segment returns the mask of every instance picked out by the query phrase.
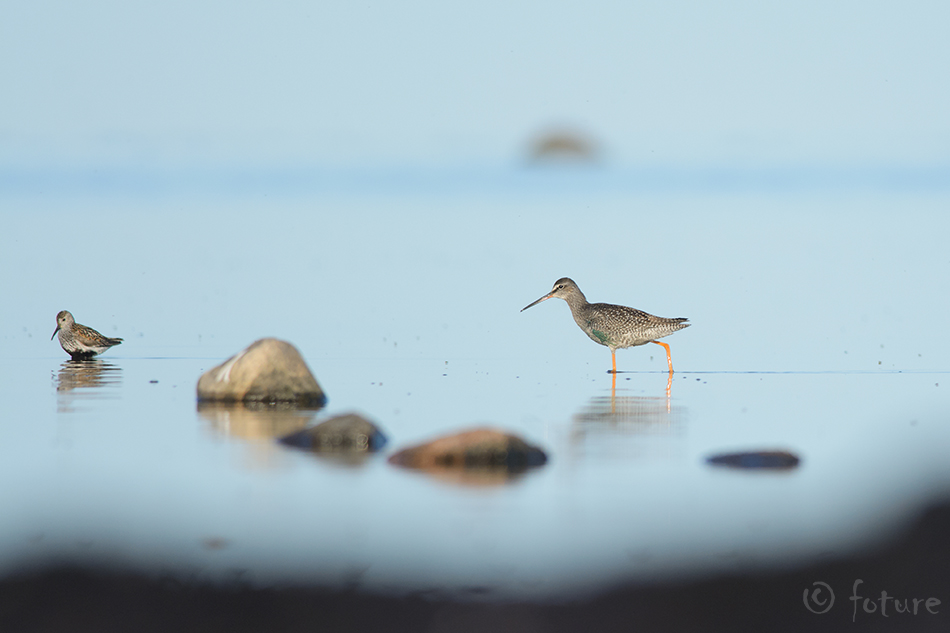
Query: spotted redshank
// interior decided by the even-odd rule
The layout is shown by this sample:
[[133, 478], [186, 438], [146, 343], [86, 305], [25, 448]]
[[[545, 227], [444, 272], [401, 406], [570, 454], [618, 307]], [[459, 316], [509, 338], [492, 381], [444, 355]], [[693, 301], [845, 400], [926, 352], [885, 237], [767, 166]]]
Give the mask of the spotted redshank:
[[75, 360], [87, 360], [122, 342], [123, 338], [112, 338], [106, 337], [97, 331], [84, 325], [76, 323], [73, 316], [69, 311], [63, 310], [58, 313], [56, 318], [57, 326], [50, 340], [58, 334], [59, 341], [63, 349]]
[[611, 373], [616, 374], [616, 350], [650, 343], [654, 343], [665, 348], [668, 362], [669, 372], [673, 373], [670, 349], [668, 344], [656, 340], [690, 325], [685, 318], [670, 318], [658, 317], [630, 307], [603, 303], [589, 304], [584, 295], [573, 280], [569, 278], [562, 278], [555, 282], [551, 292], [525, 307], [522, 311], [550, 298], [560, 298], [566, 301], [578, 326], [595, 342], [608, 347], [611, 351], [613, 367]]

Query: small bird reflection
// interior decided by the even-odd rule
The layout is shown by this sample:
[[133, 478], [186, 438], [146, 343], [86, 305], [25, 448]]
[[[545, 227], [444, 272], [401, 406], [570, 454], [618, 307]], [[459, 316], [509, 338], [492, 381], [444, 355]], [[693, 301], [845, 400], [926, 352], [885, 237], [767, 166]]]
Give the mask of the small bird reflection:
[[63, 362], [58, 373], [56, 388], [58, 392], [69, 391], [76, 389], [100, 388], [117, 386], [121, 386], [121, 368], [110, 363], [99, 360], [69, 360]]
[[122, 369], [110, 363], [99, 360], [69, 360], [63, 362], [54, 378], [58, 404], [57, 411], [62, 412], [71, 412], [76, 410], [75, 403], [78, 399], [88, 400], [103, 399], [114, 399], [119, 397], [122, 380]]

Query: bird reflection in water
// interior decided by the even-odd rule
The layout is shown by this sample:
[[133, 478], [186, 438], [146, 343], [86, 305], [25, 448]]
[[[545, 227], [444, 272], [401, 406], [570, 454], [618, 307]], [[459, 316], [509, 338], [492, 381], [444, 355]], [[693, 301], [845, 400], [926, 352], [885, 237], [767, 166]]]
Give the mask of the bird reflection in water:
[[[667, 378], [666, 392], [667, 408], [668, 412], [670, 409], [671, 392], [673, 377], [673, 372], [669, 371]], [[612, 374], [612, 380], [611, 389], [612, 399], [615, 395], [616, 391], [616, 380], [618, 372], [614, 371]]]
[[113, 364], [99, 360], [69, 360], [63, 362], [58, 373], [56, 388], [58, 392], [69, 391], [76, 389], [91, 389], [117, 386], [121, 385], [121, 369]]
[[670, 394], [672, 378], [670, 373], [667, 383], [665, 396], [635, 396], [617, 395], [615, 374], [609, 396], [594, 396], [587, 405], [574, 416], [574, 421], [587, 428], [590, 424], [610, 425], [611, 428], [621, 426], [627, 430], [650, 433], [655, 432], [664, 433], [672, 430], [685, 420], [686, 408], [672, 403]]
[[99, 399], [118, 399], [122, 382], [122, 369], [110, 363], [99, 360], [69, 360], [63, 362], [54, 380], [58, 398], [58, 411], [63, 412], [75, 411], [74, 403], [78, 399], [94, 400]]

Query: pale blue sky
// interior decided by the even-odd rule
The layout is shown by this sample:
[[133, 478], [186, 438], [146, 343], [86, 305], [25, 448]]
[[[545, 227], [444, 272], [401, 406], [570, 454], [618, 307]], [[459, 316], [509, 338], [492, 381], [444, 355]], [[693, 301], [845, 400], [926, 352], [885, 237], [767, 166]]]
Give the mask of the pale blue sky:
[[408, 2], [200, 2], [173, 0], [143, 3], [96, 0], [85, 3], [58, 1], [3, 4], [0, 13], [0, 162], [10, 164], [150, 162], [268, 164], [455, 164], [519, 161], [533, 135], [551, 126], [568, 125], [585, 130], [602, 142], [609, 160], [616, 164], [944, 164], [950, 161], [950, 5], [940, 1], [752, 2], [481, 2], [464, 4], [425, 0]]

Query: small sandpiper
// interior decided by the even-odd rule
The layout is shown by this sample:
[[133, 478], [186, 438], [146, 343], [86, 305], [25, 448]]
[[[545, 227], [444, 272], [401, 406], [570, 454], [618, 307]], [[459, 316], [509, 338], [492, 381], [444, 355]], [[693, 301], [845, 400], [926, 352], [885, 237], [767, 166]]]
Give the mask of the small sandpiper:
[[63, 349], [75, 360], [87, 360], [105, 351], [111, 347], [122, 343], [123, 338], [110, 338], [87, 326], [76, 323], [73, 316], [69, 311], [63, 310], [58, 313], [56, 318], [57, 326], [50, 340], [58, 334], [59, 341]]

